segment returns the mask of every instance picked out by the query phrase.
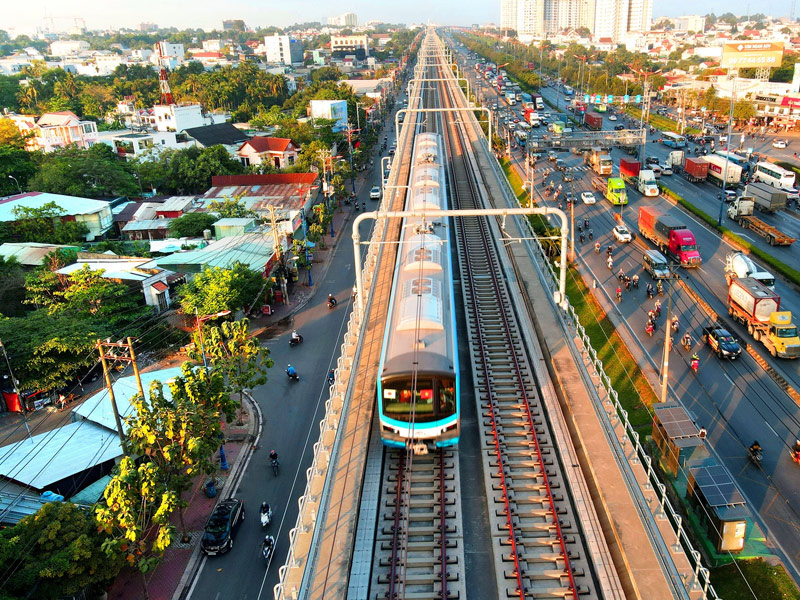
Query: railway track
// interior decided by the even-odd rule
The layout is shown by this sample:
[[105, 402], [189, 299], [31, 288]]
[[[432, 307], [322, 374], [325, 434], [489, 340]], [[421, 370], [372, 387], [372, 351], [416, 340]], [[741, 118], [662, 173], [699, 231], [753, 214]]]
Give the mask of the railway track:
[[[576, 598], [580, 595], [596, 596], [588, 557], [566, 483], [562, 477], [558, 454], [553, 444], [536, 377], [521, 332], [488, 221], [483, 218], [456, 218], [456, 236], [468, 330], [485, 464], [485, 479], [492, 531], [492, 546], [498, 571], [496, 577], [499, 598]], [[475, 175], [469, 161], [469, 145], [458, 119], [447, 116], [442, 130], [450, 158], [449, 187], [453, 208], [482, 208]], [[439, 96], [445, 105], [454, 106], [452, 88], [442, 84]]]

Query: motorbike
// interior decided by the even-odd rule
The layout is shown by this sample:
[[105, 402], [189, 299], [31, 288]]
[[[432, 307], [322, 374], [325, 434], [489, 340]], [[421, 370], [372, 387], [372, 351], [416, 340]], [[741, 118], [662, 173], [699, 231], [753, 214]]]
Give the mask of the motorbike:
[[632, 280], [632, 284], [634, 289], [638, 289], [639, 287], [639, 281], [638, 276], [635, 276]]
[[327, 301], [327, 305], [329, 309], [333, 309], [337, 304], [337, 302], [335, 298], [331, 297], [329, 297]]
[[659, 296], [663, 296], [664, 291], [663, 289], [663, 285], [659, 280], [657, 287], [658, 294]]
[[748, 448], [748, 457], [751, 463], [755, 466], [760, 468], [762, 461], [762, 451], [754, 451]]
[[609, 270], [613, 270], [613, 260], [609, 255], [609, 257], [607, 261], [607, 265]]
[[673, 320], [671, 326], [673, 333], [677, 333], [679, 329], [679, 325], [677, 320]]
[[651, 287], [648, 287], [647, 290], [647, 295], [648, 299], [652, 299], [654, 295]]
[[272, 518], [272, 511], [270, 505], [263, 501], [260, 510], [260, 520], [262, 528], [265, 528], [271, 524]]
[[595, 246], [595, 253], [598, 254], [599, 254], [600, 250], [600, 246], [598, 242]]
[[690, 365], [693, 372], [696, 375], [699, 370], [699, 366], [700, 362], [698, 358], [693, 358], [691, 361]]
[[298, 334], [297, 338], [291, 337], [290, 337], [289, 341], [289, 345], [290, 347], [294, 347], [302, 343], [303, 341], [303, 336]]
[[264, 539], [261, 546], [261, 554], [268, 566], [270, 562], [273, 554], [274, 553], [275, 541], [273, 536], [267, 535]]
[[691, 349], [692, 344], [691, 340], [687, 340], [686, 338], [682, 339], [682, 344], [684, 348], [687, 352]]
[[333, 370], [330, 370], [327, 376], [328, 385], [330, 386], [334, 384], [335, 380], [335, 374]]
[[271, 466], [275, 477], [277, 477], [279, 472], [279, 461], [277, 458], [273, 458], [272, 460], [271, 458]]
[[646, 326], [646, 333], [650, 336], [652, 337], [653, 333], [654, 333], [655, 329], [652, 322], [648, 322]]
[[796, 452], [793, 448], [790, 448], [790, 455], [794, 463], [800, 464], [800, 453]]
[[292, 373], [291, 374], [287, 368], [286, 373], [289, 379], [293, 381], [299, 381], [299, 376], [296, 372]]

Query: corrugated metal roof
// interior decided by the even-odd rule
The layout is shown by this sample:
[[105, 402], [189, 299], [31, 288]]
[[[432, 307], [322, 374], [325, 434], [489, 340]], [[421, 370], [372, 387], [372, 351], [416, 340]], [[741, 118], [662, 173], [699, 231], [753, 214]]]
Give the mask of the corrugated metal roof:
[[48, 244], [29, 242], [27, 243], [5, 243], [0, 246], [0, 255], [5, 259], [12, 257], [16, 258], [17, 262], [22, 265], [29, 266], [40, 266], [45, 256], [54, 251], [60, 249], [69, 249], [80, 250], [80, 246], [72, 246]]
[[175, 271], [198, 273], [205, 267], [230, 267], [236, 262], [240, 262], [246, 265], [252, 270], [261, 271], [273, 254], [272, 237], [260, 232], [255, 232], [237, 236], [233, 236], [214, 241], [205, 248], [183, 252], [177, 252], [167, 256], [155, 259], [156, 265]]
[[93, 214], [109, 207], [110, 203], [106, 201], [57, 194], [37, 192], [19, 194], [0, 200], [0, 221], [6, 222], [18, 219], [14, 213], [14, 208], [18, 207], [33, 208], [40, 208], [50, 202], [54, 202], [63, 209], [65, 215]]
[[[116, 423], [108, 395], [108, 390], [104, 388], [87, 399], [79, 406], [72, 413], [79, 419], [90, 421], [107, 429], [116, 435]], [[134, 410], [129, 401], [139, 392], [134, 375], [118, 379], [113, 385], [116, 403], [122, 419]], [[149, 390], [151, 382], [158, 380], [165, 384], [180, 374], [182, 368], [177, 367], [155, 371], [144, 372], [140, 374], [144, 391]], [[171, 398], [171, 393], [168, 386], [164, 384], [164, 394], [166, 398]], [[123, 430], [127, 427], [123, 423]]]
[[[26, 492], [28, 491], [26, 487], [9, 484], [8, 488], [4, 485], [4, 491], [0, 495], [0, 523], [14, 525], [24, 518], [36, 513], [49, 501]], [[9, 488], [19, 487], [22, 493], [13, 493]]]
[[165, 219], [153, 219], [129, 221], [122, 229], [121, 232], [159, 230], [168, 229], [170, 224], [173, 219]]
[[69, 274], [81, 270], [87, 265], [92, 271], [104, 270], [104, 278], [125, 280], [142, 281], [156, 274], [152, 272], [146, 272], [145, 269], [157, 269], [156, 265], [152, 263], [152, 259], [148, 258], [138, 259], [114, 259], [105, 260], [84, 260], [71, 264], [56, 271], [60, 274]]
[[187, 207], [191, 206], [196, 196], [174, 196], [167, 199], [157, 211], [184, 211]]
[[0, 448], [0, 475], [39, 490], [45, 490], [49, 485], [81, 472], [94, 466], [119, 457], [123, 454], [118, 436], [115, 430], [108, 429], [91, 422], [75, 422], [11, 445]]

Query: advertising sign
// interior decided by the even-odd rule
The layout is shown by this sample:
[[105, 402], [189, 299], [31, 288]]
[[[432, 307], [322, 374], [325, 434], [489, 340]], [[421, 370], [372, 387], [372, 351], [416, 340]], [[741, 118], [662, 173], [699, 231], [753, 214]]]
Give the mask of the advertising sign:
[[783, 42], [766, 42], [742, 41], [724, 44], [720, 67], [725, 68], [765, 67], [776, 68], [781, 66], [784, 47]]
[[311, 115], [312, 119], [328, 119], [336, 121], [332, 128], [334, 132], [338, 132], [347, 128], [348, 117], [347, 112], [347, 101], [343, 100], [311, 100]]
[[781, 106], [788, 106], [792, 108], [800, 108], [800, 98], [796, 98], [785, 96], [781, 100]]

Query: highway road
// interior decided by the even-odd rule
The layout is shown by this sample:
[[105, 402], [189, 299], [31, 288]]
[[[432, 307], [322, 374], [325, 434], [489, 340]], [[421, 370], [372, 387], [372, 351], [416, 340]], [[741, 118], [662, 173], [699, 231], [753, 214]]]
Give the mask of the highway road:
[[[738, 361], [721, 361], [699, 342], [702, 327], [711, 322], [682, 290], [673, 293], [673, 309], [679, 318], [680, 328], [670, 360], [670, 396], [678, 399], [696, 417], [698, 425], [705, 426], [716, 455], [732, 472], [766, 534], [783, 550], [795, 579], [800, 579], [800, 564], [795, 560], [800, 552], [800, 468], [790, 460], [788, 449], [800, 433], [800, 408], [746, 352]], [[652, 245], [636, 236], [632, 244], [618, 244], [610, 233], [619, 210], [596, 193], [596, 205], [576, 204], [575, 223], [588, 219], [596, 241], [601, 242], [601, 254], [594, 253], [594, 242], [575, 243], [581, 275], [598, 283], [596, 294], [607, 309], [617, 310], [628, 338], [634, 340], [631, 350], [642, 366], [659, 372], [664, 342], [663, 326], [652, 338], [645, 334], [645, 322], [654, 302], [647, 300], [644, 287], [650, 279], [641, 268], [642, 250]], [[658, 204], [689, 224], [697, 238], [704, 264], [700, 269], [679, 269], [679, 275], [727, 321], [726, 290], [723, 270], [726, 253], [733, 251], [715, 232], [690, 217], [685, 211], [662, 199], [645, 198], [628, 186], [629, 206], [622, 208], [622, 218], [632, 232], [637, 232], [638, 205]], [[693, 185], [677, 174], [664, 179], [671, 188], [712, 214], [717, 214], [719, 189], [710, 184]], [[739, 326], [731, 328], [742, 343], [750, 343], [795, 386], [800, 388], [800, 361], [775, 360]], [[575, 182], [561, 184], [579, 198], [581, 191], [590, 190], [590, 173], [580, 157], [564, 151], [558, 155], [574, 174]], [[561, 175], [553, 170], [553, 162], [537, 160], [533, 185], [540, 203], [553, 204], [552, 197], [546, 198], [540, 193], [542, 180], [561, 182]], [[640, 289], [624, 293], [621, 304], [614, 299], [618, 282], [615, 274], [621, 266], [628, 275], [640, 274]], [[697, 351], [701, 359], [701, 370], [695, 377], [689, 368], [689, 355], [677, 343], [688, 327], [695, 341], [692, 352]], [[776, 286], [785, 307], [800, 317], [800, 298], [794, 288], [779, 280]], [[759, 246], [795, 265], [799, 249], [771, 248], [762, 239], [747, 233]], [[747, 460], [746, 447], [757, 438], [764, 449], [764, 463], [759, 471]], [[800, 232], [800, 222], [786, 213], [763, 220], [772, 221], [788, 233]], [[670, 149], [651, 140], [646, 146], [646, 156], [655, 155], [664, 162]], [[605, 260], [605, 247], [614, 246], [614, 270], [609, 272]], [[520, 174], [525, 174], [523, 152], [514, 152], [513, 160]], [[544, 97], [555, 105], [558, 92], [550, 86], [542, 90]], [[499, 98], [489, 100], [520, 116], [521, 107], [507, 107]], [[625, 153], [615, 148], [611, 153], [616, 166]], [[664, 326], [667, 301], [664, 295], [660, 325]], [[605, 118], [604, 129], [612, 129], [617, 123]], [[466, 70], [475, 79], [476, 73], [471, 62]], [[739, 230], [726, 216], [726, 226]], [[483, 94], [493, 94], [487, 84]]]
[[[298, 313], [284, 331], [262, 343], [269, 347], [275, 364], [269, 374], [269, 383], [254, 390], [253, 395], [261, 409], [264, 421], [261, 441], [234, 496], [245, 501], [246, 517], [235, 536], [234, 548], [226, 554], [205, 558], [189, 596], [195, 600], [252, 600], [273, 598], [273, 586], [279, 582], [278, 571], [288, 555], [289, 531], [296, 523], [299, 497], [306, 489], [306, 471], [313, 461], [313, 445], [318, 441], [320, 420], [324, 417], [324, 404], [330, 395], [326, 377], [330, 368], [335, 368], [351, 309], [350, 297], [355, 280], [352, 245], [349, 240], [352, 222], [348, 222], [324, 281], [316, 280], [323, 275], [311, 272], [319, 290], [307, 306]], [[370, 186], [380, 184], [380, 161], [376, 159], [366, 181], [357, 186], [358, 197], [371, 209], [375, 204], [368, 198]], [[268, 567], [260, 555], [260, 544], [267, 532], [276, 538], [275, 558]], [[258, 510], [262, 501], [270, 502], [275, 520], [266, 531], [260, 527]], [[279, 476], [273, 476], [268, 457], [271, 448], [278, 452], [281, 464]], [[302, 345], [291, 349], [287, 343], [293, 326], [305, 337]], [[300, 382], [290, 382], [284, 372], [288, 362], [295, 366], [300, 376]], [[370, 239], [372, 222], [367, 220], [360, 225], [362, 240]], [[334, 310], [327, 309], [326, 298], [330, 292], [341, 301]], [[383, 131], [389, 136], [389, 145], [394, 139], [393, 128], [387, 126]]]

